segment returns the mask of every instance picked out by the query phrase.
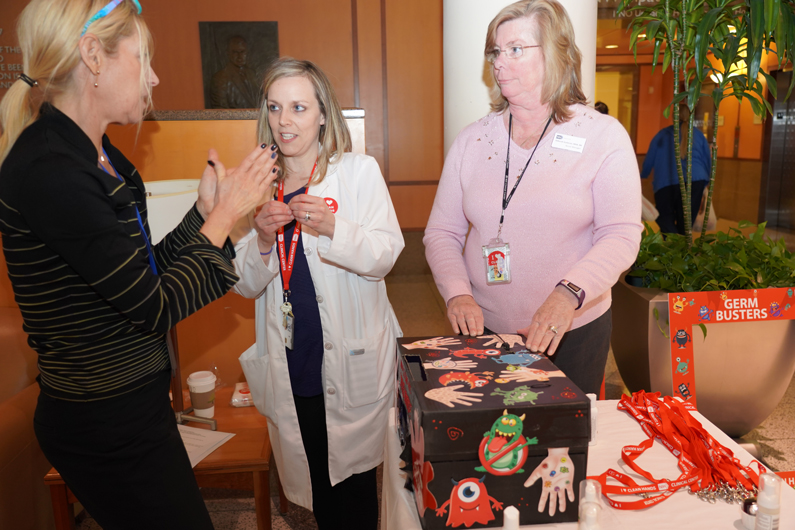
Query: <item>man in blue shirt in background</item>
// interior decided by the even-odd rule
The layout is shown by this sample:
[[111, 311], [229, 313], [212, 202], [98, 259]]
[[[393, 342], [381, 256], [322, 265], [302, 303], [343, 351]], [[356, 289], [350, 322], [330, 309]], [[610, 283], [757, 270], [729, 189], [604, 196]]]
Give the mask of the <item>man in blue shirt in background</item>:
[[[672, 125], [658, 132], [652, 140], [642, 167], [641, 178], [646, 178], [654, 170], [653, 184], [655, 203], [659, 216], [656, 220], [662, 233], [685, 233], [683, 206], [676, 167], [674, 147], [674, 130]], [[692, 170], [693, 172], [691, 198], [691, 226], [697, 216], [702, 199], [704, 189], [709, 182], [711, 171], [711, 155], [709, 145], [703, 133], [698, 128], [693, 128]], [[687, 151], [687, 124], [691, 113], [683, 102], [680, 106], [680, 136], [683, 174], [687, 183]]]

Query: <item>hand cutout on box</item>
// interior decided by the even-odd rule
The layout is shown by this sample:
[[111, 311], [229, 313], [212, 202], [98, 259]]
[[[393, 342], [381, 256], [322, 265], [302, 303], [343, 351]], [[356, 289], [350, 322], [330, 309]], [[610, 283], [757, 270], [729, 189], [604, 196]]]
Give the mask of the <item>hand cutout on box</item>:
[[521, 382], [549, 381], [549, 377], [565, 377], [565, 374], [561, 370], [551, 371], [547, 371], [525, 367], [517, 367], [516, 369], [511, 371], [507, 370], [502, 371], [500, 378], [510, 381]]
[[448, 386], [441, 388], [434, 388], [425, 393], [426, 398], [439, 402], [451, 408], [456, 404], [471, 406], [473, 402], [478, 403], [482, 401], [483, 393], [463, 392], [457, 390], [465, 386], [463, 385]]
[[436, 337], [429, 339], [419, 340], [409, 344], [404, 344], [403, 347], [409, 350], [418, 349], [432, 349], [446, 350], [450, 349], [442, 346], [460, 345], [462, 341], [452, 338]]
[[477, 363], [468, 359], [458, 361], [454, 361], [451, 357], [449, 357], [431, 362], [423, 362], [423, 366], [426, 370], [433, 369], [467, 371], [477, 366]]
[[525, 487], [530, 487], [540, 478], [543, 482], [538, 508], [538, 513], [543, 512], [549, 498], [549, 515], [554, 517], [558, 503], [562, 512], [566, 511], [566, 494], [572, 503], [575, 499], [573, 491], [574, 471], [574, 466], [568, 454], [568, 448], [549, 448], [547, 457], [536, 468], [524, 484]]
[[487, 339], [491, 339], [483, 345], [488, 346], [494, 344], [496, 348], [499, 348], [506, 344], [511, 348], [517, 345], [524, 346], [524, 339], [520, 335], [508, 334], [496, 334], [492, 335], [486, 335], [478, 338]]

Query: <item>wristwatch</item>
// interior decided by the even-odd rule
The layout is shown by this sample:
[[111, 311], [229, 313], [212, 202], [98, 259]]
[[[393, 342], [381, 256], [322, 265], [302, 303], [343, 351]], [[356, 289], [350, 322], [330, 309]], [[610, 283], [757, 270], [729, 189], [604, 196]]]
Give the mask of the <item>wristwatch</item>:
[[556, 285], [562, 286], [569, 290], [573, 294], [577, 297], [578, 301], [578, 305], [576, 309], [577, 310], [581, 308], [585, 298], [585, 291], [580, 287], [572, 283], [567, 280], [563, 279]]

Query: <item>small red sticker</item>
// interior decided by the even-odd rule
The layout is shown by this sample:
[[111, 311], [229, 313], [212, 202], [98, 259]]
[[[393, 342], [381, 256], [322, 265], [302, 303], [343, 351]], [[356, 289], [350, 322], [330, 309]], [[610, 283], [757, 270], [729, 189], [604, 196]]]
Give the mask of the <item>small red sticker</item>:
[[338, 209], [338, 204], [336, 200], [332, 198], [326, 198], [324, 200], [327, 205], [332, 213], [336, 213]]

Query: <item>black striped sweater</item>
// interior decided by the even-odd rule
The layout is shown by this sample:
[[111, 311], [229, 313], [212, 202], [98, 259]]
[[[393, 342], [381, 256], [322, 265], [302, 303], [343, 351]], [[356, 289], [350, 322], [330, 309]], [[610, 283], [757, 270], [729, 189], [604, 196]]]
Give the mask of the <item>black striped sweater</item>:
[[135, 212], [137, 205], [148, 235], [149, 231], [143, 182], [132, 164], [104, 136], [102, 145], [124, 182], [98, 168], [96, 148], [75, 122], [55, 108], [45, 104], [39, 119], [23, 131], [0, 169], [0, 226], [4, 253], [16, 301], [20, 308], [31, 347], [39, 353], [40, 386], [44, 393], [60, 399], [87, 401], [117, 396], [151, 382], [157, 373], [170, 368], [164, 334], [177, 322], [226, 293], [237, 281], [233, 266], [234, 251], [228, 240], [224, 249], [216, 248], [199, 231], [204, 221], [195, 206], [174, 231], [153, 248], [158, 274], [150, 269], [146, 244]]

